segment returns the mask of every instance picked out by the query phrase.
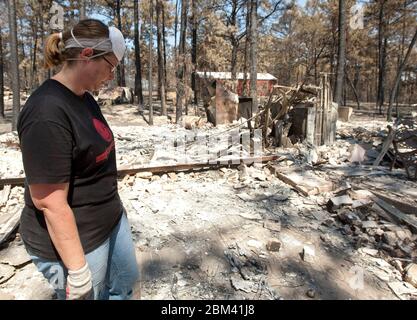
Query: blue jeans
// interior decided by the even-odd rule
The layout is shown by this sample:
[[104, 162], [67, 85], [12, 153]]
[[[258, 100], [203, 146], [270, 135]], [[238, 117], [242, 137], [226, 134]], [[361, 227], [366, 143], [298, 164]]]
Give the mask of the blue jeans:
[[[130, 226], [125, 213], [124, 212], [119, 222], [112, 232], [107, 240], [96, 249], [86, 255], [86, 259], [92, 274], [92, 280], [95, 300], [126, 300], [132, 298], [133, 288], [139, 277], [139, 273], [138, 268], [133, 241], [132, 240]], [[65, 290], [68, 271], [61, 261], [52, 262], [36, 256], [29, 253], [32, 260], [39, 270], [54, 288], [58, 299], [65, 300], [66, 295]]]

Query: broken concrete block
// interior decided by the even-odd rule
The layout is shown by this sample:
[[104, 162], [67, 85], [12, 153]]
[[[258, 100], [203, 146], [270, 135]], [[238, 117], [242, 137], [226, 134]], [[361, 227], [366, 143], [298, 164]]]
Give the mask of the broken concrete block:
[[259, 249], [262, 248], [262, 243], [260, 241], [254, 240], [253, 239], [248, 241], [247, 240], [247, 245], [251, 247], [254, 247]]
[[281, 222], [278, 220], [272, 220], [268, 219], [264, 221], [264, 228], [268, 229], [272, 231], [280, 232], [281, 230]]
[[358, 209], [359, 208], [371, 206], [374, 203], [372, 202], [374, 201], [365, 199], [362, 199], [358, 200], [353, 200], [352, 204], [352, 208], [354, 209]]
[[156, 175], [153, 175], [151, 179], [151, 181], [156, 181], [161, 179], [160, 176]]
[[313, 299], [314, 297], [315, 299], [316, 291], [314, 289], [310, 288], [306, 293], [306, 294], [308, 297]]
[[222, 173], [226, 173], [230, 170], [227, 168], [220, 168], [220, 170]]
[[363, 234], [361, 230], [358, 226], [353, 225], [352, 228], [354, 235], [361, 235]]
[[381, 236], [385, 233], [384, 232], [381, 228], [377, 228], [376, 230], [375, 228], [375, 235], [380, 236], [378, 237], [383, 237]]
[[394, 260], [390, 263], [402, 274], [404, 273], [404, 269], [402, 265], [401, 261], [397, 260]]
[[0, 284], [1, 284], [7, 281], [12, 277], [14, 276], [15, 272], [15, 268], [11, 266], [4, 264], [0, 264]]
[[405, 230], [397, 230], [395, 231], [395, 235], [397, 236], [399, 240], [404, 241], [407, 239], [411, 239], [412, 235], [411, 231], [407, 229], [403, 229]]
[[315, 258], [315, 251], [313, 247], [307, 245], [303, 247], [303, 250], [301, 254], [302, 256], [303, 261], [308, 262], [313, 262]]
[[135, 175], [136, 178], [147, 179], [151, 179], [153, 174], [151, 173], [153, 172], [137, 172]]
[[320, 211], [316, 210], [314, 211], [311, 212], [311, 213], [314, 217], [316, 220], [321, 221], [325, 221], [328, 217], [328, 213], [324, 211]]
[[367, 199], [371, 198], [373, 195], [370, 191], [366, 190], [349, 190], [348, 193], [350, 197], [354, 200], [358, 200]]
[[15, 296], [11, 294], [3, 292], [4, 291], [0, 291], [0, 300], [15, 300]]
[[380, 248], [384, 250], [390, 254], [392, 254], [394, 252], [394, 248], [391, 246], [385, 243], [382, 243], [380, 246]]
[[349, 182], [345, 181], [341, 181], [343, 182], [340, 182], [339, 187], [333, 191], [334, 194], [338, 196], [346, 194], [346, 192], [348, 192], [352, 188]]
[[377, 257], [378, 255], [378, 250], [370, 248], [364, 247], [363, 247], [358, 250], [358, 251], [363, 252], [365, 254], [367, 254], [373, 257]]
[[327, 203], [327, 209], [331, 212], [332, 212], [342, 207], [343, 206], [347, 206], [352, 205], [353, 202], [351, 198], [347, 195], [342, 195], [344, 196], [335, 197], [331, 198]]
[[250, 293], [256, 289], [254, 286], [254, 282], [252, 281], [242, 279], [239, 275], [232, 274], [230, 279], [232, 287], [236, 290], [240, 290], [245, 292]]
[[338, 120], [340, 120], [344, 122], [349, 122], [350, 119], [352, 114], [353, 114], [353, 108], [351, 107], [343, 106], [339, 106], [338, 109]]
[[354, 225], [358, 226], [362, 225], [362, 222], [360, 218], [354, 213], [349, 211], [346, 211], [342, 212], [337, 215], [340, 221], [345, 224]]
[[261, 181], [266, 181], [266, 175], [262, 172], [258, 172], [256, 171], [251, 174], [251, 175], [253, 179]]
[[248, 186], [242, 183], [236, 183], [238, 184], [234, 184], [233, 187], [233, 188], [237, 190], [242, 189]]
[[269, 195], [266, 193], [264, 194], [268, 197], [267, 198], [274, 200], [278, 202], [280, 202], [288, 200], [288, 195], [277, 194]]
[[169, 171], [168, 176], [170, 179], [175, 181], [176, 179], [177, 181], [177, 176], [175, 172], [170, 172]]
[[273, 240], [269, 240], [266, 246], [267, 250], [270, 251], [277, 252], [279, 251], [281, 246], [281, 242], [275, 239], [271, 239]]
[[16, 267], [20, 267], [30, 262], [32, 260], [31, 259], [26, 250], [23, 246], [16, 246], [14, 245], [4, 250], [0, 251], [0, 263], [5, 264], [7, 264]]
[[239, 174], [239, 180], [242, 180], [240, 181], [247, 179], [249, 177], [248, 170], [247, 166], [244, 164], [242, 164], [238, 166]]
[[397, 238], [394, 232], [388, 231], [389, 232], [385, 232], [382, 236], [382, 239], [384, 243], [388, 244], [390, 246], [395, 247], [396, 244], [398, 239]]
[[322, 223], [320, 224], [327, 226], [327, 227], [331, 227], [335, 225], [335, 220], [332, 218], [327, 218], [326, 220], [322, 221]]
[[348, 235], [352, 235], [353, 233], [352, 229], [351, 229], [350, 225], [346, 224], [347, 225], [344, 225], [341, 231], [343, 234]]
[[398, 241], [397, 244], [398, 248], [402, 250], [403, 252], [409, 256], [411, 256], [411, 255], [413, 251], [413, 247], [409, 245], [402, 243], [401, 245]]
[[390, 282], [387, 284], [390, 289], [402, 300], [408, 300], [410, 295], [416, 295], [417, 293], [417, 289], [410, 284], [406, 282], [400, 281], [392, 281], [394, 282]]
[[411, 263], [404, 269], [405, 273], [405, 277], [404, 279], [415, 287], [417, 288], [417, 264]]
[[3, 189], [0, 194], [0, 207], [5, 205], [6, 204], [9, 197], [9, 195], [11, 190], [11, 186], [9, 185], [5, 185]]
[[361, 163], [365, 161], [365, 156], [366, 150], [361, 146], [357, 144], [355, 144], [352, 149], [351, 154], [350, 152], [349, 162], [353, 163], [356, 162]]
[[378, 228], [379, 225], [378, 224], [376, 221], [369, 220], [367, 221], [363, 221], [362, 224], [362, 228], [366, 229], [371, 228]]
[[252, 201], [254, 200], [252, 196], [248, 195], [249, 194], [242, 192], [244, 193], [237, 194], [237, 196], [241, 199], [245, 201]]

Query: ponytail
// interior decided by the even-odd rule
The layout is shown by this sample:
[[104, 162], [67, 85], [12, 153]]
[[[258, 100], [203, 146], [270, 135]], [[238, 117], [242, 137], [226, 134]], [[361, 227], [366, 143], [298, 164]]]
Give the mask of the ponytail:
[[[77, 58], [82, 49], [80, 48], [69, 48], [65, 49], [65, 41], [72, 37], [70, 31], [63, 31], [62, 36], [58, 33], [54, 33], [48, 36], [45, 43], [44, 50], [44, 68], [49, 69], [58, 66], [64, 62], [69, 66], [76, 62], [76, 61], [68, 59], [72, 59]], [[97, 38], [109, 37], [109, 32], [108, 27], [101, 21], [94, 19], [85, 19], [77, 23], [73, 28], [73, 32], [76, 37], [88, 38], [92, 39]], [[96, 49], [93, 54], [100, 53]]]
[[46, 40], [46, 42], [44, 52], [44, 67], [47, 69], [60, 65], [64, 60], [63, 53], [62, 54], [63, 46], [63, 42], [61, 38], [59, 33], [52, 33]]

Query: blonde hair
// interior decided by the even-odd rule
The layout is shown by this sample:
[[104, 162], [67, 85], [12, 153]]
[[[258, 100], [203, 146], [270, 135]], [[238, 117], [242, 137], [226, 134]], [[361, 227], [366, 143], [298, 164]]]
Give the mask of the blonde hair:
[[[62, 40], [59, 33], [52, 33], [46, 40], [44, 51], [44, 67], [47, 69], [58, 66], [68, 59], [71, 58], [76, 58], [82, 49], [80, 48], [71, 48], [65, 49], [64, 42], [72, 37], [70, 30], [68, 30], [62, 33]], [[109, 32], [108, 27], [100, 21], [95, 19], [85, 19], [77, 23], [73, 28], [73, 33], [75, 37], [89, 38], [93, 39], [96, 38], [109, 37]], [[98, 50], [93, 50], [94, 55], [103, 51]], [[67, 61], [69, 65], [76, 61]]]

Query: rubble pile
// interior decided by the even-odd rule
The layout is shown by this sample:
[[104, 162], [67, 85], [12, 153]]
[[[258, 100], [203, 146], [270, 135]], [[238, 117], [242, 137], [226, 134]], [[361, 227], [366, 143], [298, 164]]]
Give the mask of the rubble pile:
[[[417, 299], [416, 274], [417, 251], [414, 209], [417, 205], [417, 182], [408, 180], [404, 170], [375, 167], [351, 160], [355, 142], [383, 145], [384, 134], [378, 135], [385, 122], [363, 122], [362, 130], [355, 122], [339, 124], [339, 138], [333, 145], [316, 147], [306, 142], [293, 144], [290, 148], [269, 150], [278, 155], [278, 159], [264, 164], [225, 166], [210, 170], [192, 167], [184, 171], [171, 169], [160, 173], [139, 172], [126, 175], [118, 181], [119, 192], [131, 225], [141, 276], [140, 283], [142, 299]], [[207, 132], [200, 127], [202, 135], [219, 136], [216, 140], [208, 140], [204, 148], [185, 137], [196, 132], [171, 124], [164, 116], [158, 126], [135, 125], [131, 123], [121, 124], [125, 119], [110, 123], [115, 137], [118, 169], [159, 166], [207, 161], [216, 157], [233, 157], [234, 148], [239, 149], [241, 157], [249, 156], [249, 150], [239, 141], [233, 145], [225, 132], [233, 128], [233, 124], [214, 127]], [[23, 203], [23, 187], [0, 186], [0, 233], [5, 239], [0, 245], [0, 299], [54, 299], [52, 288], [30, 262], [16, 228]], [[21, 169], [16, 135], [0, 135], [1, 177], [18, 177]]]
[[[342, 224], [340, 231], [349, 238], [357, 249], [361, 248], [372, 255], [383, 257], [391, 263], [401, 272], [405, 280], [407, 273], [405, 268], [414, 264], [412, 262], [417, 260], [417, 233], [413, 233], [408, 226], [399, 223], [386, 211], [371, 199], [382, 200], [366, 190], [348, 190], [345, 194], [329, 199], [327, 205], [328, 211], [335, 215]], [[417, 219], [411, 215], [408, 218], [417, 223]]]
[[10, 133], [0, 134], [0, 179], [20, 177], [24, 176], [23, 164], [21, 160], [21, 156], [19, 144], [19, 140], [16, 132], [8, 132]]

